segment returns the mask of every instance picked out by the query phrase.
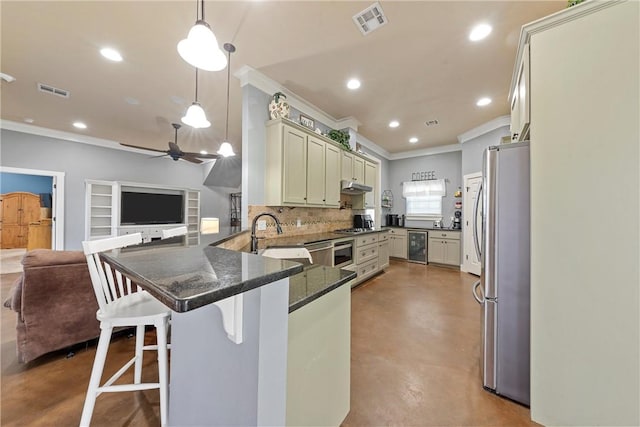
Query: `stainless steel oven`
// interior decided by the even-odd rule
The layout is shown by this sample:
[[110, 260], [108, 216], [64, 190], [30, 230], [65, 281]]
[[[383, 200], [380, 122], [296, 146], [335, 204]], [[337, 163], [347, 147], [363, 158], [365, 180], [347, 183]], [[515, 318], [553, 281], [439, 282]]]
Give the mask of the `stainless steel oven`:
[[354, 239], [343, 239], [334, 241], [333, 252], [333, 267], [344, 267], [353, 264], [354, 258]]

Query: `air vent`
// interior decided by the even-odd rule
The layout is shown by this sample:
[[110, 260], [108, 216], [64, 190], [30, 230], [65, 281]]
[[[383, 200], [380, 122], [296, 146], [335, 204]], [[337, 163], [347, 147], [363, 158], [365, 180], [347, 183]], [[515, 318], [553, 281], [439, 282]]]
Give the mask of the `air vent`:
[[383, 11], [379, 3], [376, 2], [368, 8], [353, 16], [353, 20], [364, 36], [384, 25], [388, 22], [388, 20]]
[[38, 82], [37, 86], [39, 91], [65, 98], [69, 98], [70, 94], [70, 92], [66, 90], [57, 88], [50, 85], [43, 84]]
[[425, 122], [426, 126], [434, 126], [439, 124], [438, 120], [429, 120]]

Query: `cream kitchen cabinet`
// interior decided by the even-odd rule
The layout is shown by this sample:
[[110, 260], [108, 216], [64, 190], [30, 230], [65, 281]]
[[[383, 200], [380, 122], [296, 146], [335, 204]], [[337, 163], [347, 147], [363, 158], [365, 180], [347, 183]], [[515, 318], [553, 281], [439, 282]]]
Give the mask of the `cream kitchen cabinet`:
[[460, 232], [448, 231], [429, 231], [428, 246], [428, 262], [431, 263], [456, 266], [460, 266]]
[[293, 123], [282, 120], [272, 120], [267, 125], [266, 169], [265, 190], [265, 204], [273, 206], [298, 206], [339, 207], [340, 201], [340, 184], [339, 180], [340, 154], [340, 149], [324, 138]]
[[407, 259], [407, 230], [402, 228], [389, 228], [389, 256], [394, 258]]
[[387, 231], [379, 232], [378, 243], [378, 265], [379, 269], [383, 269], [389, 266], [389, 234]]
[[363, 184], [365, 181], [365, 160], [357, 155], [343, 150], [341, 158], [341, 180], [354, 181]]
[[510, 97], [511, 107], [511, 137], [512, 141], [523, 141], [529, 139], [530, 111], [530, 93], [529, 89], [530, 75], [530, 64], [529, 59], [530, 57], [529, 44], [525, 44], [519, 61], [515, 83]]
[[365, 160], [364, 177], [364, 184], [373, 188], [374, 189], [370, 192], [365, 193], [364, 207], [368, 209], [375, 208], [377, 203], [378, 198], [377, 183], [377, 176], [378, 168], [377, 164]]

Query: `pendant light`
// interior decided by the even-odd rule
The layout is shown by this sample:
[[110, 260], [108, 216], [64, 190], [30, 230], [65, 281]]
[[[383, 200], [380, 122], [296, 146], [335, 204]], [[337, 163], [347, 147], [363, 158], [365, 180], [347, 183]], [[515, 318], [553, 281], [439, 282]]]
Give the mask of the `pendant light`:
[[230, 76], [230, 59], [231, 53], [235, 52], [236, 49], [234, 45], [230, 43], [225, 43], [223, 47], [228, 53], [227, 81], [226, 116], [226, 122], [225, 139], [216, 153], [225, 157], [235, 156], [232, 145], [228, 141], [229, 112]]
[[181, 120], [183, 123], [194, 128], [208, 128], [211, 124], [207, 119], [204, 110], [198, 102], [198, 69], [196, 66], [195, 100], [192, 104], [187, 110], [185, 116]]
[[204, 0], [200, 0], [201, 4], [201, 16], [198, 16], [198, 0], [196, 0], [196, 22], [189, 32], [187, 38], [180, 41], [176, 47], [180, 55], [186, 62], [195, 67], [208, 71], [220, 71], [226, 66], [227, 60], [221, 49], [219, 48], [217, 40], [209, 24], [205, 21], [204, 10]]

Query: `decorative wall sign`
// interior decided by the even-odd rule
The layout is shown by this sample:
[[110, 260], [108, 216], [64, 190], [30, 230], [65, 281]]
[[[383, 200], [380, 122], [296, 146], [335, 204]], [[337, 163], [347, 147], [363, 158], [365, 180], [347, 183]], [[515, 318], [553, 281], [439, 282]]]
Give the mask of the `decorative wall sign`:
[[437, 179], [435, 175], [435, 171], [424, 171], [420, 172], [416, 172], [412, 173], [411, 181], [433, 180]]
[[300, 114], [300, 119], [299, 117], [300, 124], [308, 128], [313, 130], [315, 127], [315, 121], [311, 118], [302, 114]]

